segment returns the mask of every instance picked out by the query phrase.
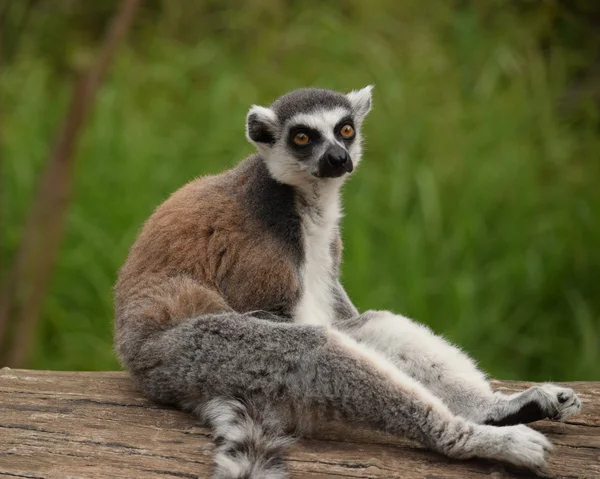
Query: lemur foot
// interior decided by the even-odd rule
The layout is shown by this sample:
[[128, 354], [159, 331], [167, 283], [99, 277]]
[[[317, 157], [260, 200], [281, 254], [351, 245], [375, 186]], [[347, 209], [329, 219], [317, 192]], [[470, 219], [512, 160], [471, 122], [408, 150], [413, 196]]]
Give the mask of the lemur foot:
[[547, 404], [548, 418], [553, 420], [562, 421], [579, 412], [581, 408], [581, 402], [579, 398], [572, 389], [558, 386], [551, 384], [545, 384], [538, 387], [540, 393], [545, 397]]
[[542, 434], [524, 425], [502, 427], [486, 426], [480, 426], [474, 436], [475, 443], [472, 451], [473, 456], [496, 460], [535, 470], [541, 470], [546, 466], [548, 456], [553, 448], [549, 440]]
[[504, 447], [500, 459], [518, 466], [521, 466], [536, 470], [541, 469], [546, 466], [548, 456], [553, 448], [549, 440], [542, 434], [524, 425], [518, 425], [514, 426], [497, 428], [500, 433], [504, 435]]

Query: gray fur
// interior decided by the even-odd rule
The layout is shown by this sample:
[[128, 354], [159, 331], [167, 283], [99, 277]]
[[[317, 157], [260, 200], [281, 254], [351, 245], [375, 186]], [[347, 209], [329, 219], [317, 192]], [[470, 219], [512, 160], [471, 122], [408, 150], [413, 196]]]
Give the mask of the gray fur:
[[[502, 458], [516, 464], [534, 468], [538, 466], [537, 456], [543, 457], [550, 449], [549, 443], [538, 433], [515, 426], [503, 428], [479, 426], [451, 413], [423, 389], [405, 385], [349, 351], [323, 328], [307, 325], [277, 323], [229, 313], [211, 315], [185, 322], [149, 341], [139, 341], [133, 330], [127, 341], [133, 341], [138, 352], [126, 364], [147, 395], [157, 402], [176, 405], [192, 411], [212, 398], [248, 397], [256, 404], [267, 405], [274, 404], [282, 410], [289, 403], [301, 414], [327, 416], [336, 413], [350, 423], [378, 429], [395, 435], [413, 438], [450, 457], [462, 458], [475, 457]], [[295, 424], [287, 422], [286, 427], [291, 430]], [[525, 453], [530, 450], [534, 453], [533, 459]]]
[[352, 107], [348, 99], [344, 94], [329, 90], [316, 88], [307, 88], [293, 91], [282, 96], [271, 105], [281, 123], [285, 123], [294, 116], [300, 113], [311, 113], [318, 109], [324, 109], [331, 110], [337, 107], [341, 107], [346, 109], [350, 112]]
[[338, 324], [344, 328], [349, 327], [345, 320], [357, 320], [362, 321], [363, 315], [359, 315], [358, 311], [351, 302], [345, 290], [339, 281], [337, 279], [332, 294], [334, 301], [334, 312], [336, 324]]
[[171, 199], [150, 218], [121, 273], [116, 290], [116, 343], [121, 360], [150, 399], [202, 415], [213, 429], [217, 445], [214, 478], [280, 479], [286, 475], [281, 450], [288, 442], [285, 433], [302, 433], [323, 418], [338, 418], [352, 424], [412, 438], [445, 455], [456, 458], [484, 457], [536, 469], [543, 466], [552, 445], [540, 434], [522, 425], [499, 427], [487, 424], [511, 424], [548, 417], [563, 419], [579, 410], [580, 402], [572, 390], [548, 385], [511, 396], [494, 393], [485, 377], [466, 354], [420, 324], [386, 311], [358, 312], [340, 282], [339, 191], [345, 176], [321, 178], [305, 165], [312, 160], [291, 154], [279, 136], [285, 122], [299, 114], [315, 114], [314, 124], [328, 140], [337, 115], [353, 112], [357, 139], [344, 145], [356, 165], [361, 160], [361, 123], [371, 106], [370, 87], [347, 95], [324, 90], [308, 89], [290, 93], [275, 102], [270, 109], [254, 106], [248, 116], [247, 135], [261, 152], [220, 177], [199, 180]]

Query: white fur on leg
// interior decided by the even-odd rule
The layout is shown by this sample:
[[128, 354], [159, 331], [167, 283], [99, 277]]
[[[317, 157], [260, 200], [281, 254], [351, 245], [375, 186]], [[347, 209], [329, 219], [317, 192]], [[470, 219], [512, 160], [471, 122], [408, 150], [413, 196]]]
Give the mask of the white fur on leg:
[[346, 334], [333, 330], [329, 333], [348, 350], [369, 363], [376, 369], [380, 371], [386, 375], [406, 392], [416, 396], [421, 403], [428, 405], [439, 413], [441, 417], [451, 421], [453, 416], [444, 403], [423, 385], [409, 376], [399, 369], [383, 355], [363, 344], [362, 345]]
[[[440, 377], [447, 383], [458, 384], [476, 394], [489, 397], [493, 394], [485, 375], [478, 370], [473, 360], [458, 348], [432, 332], [429, 328], [408, 318], [385, 311], [374, 311], [365, 313], [368, 319], [348, 333], [357, 340], [382, 353], [408, 374], [427, 385], [438, 382]], [[440, 395], [437, 389], [435, 394]]]

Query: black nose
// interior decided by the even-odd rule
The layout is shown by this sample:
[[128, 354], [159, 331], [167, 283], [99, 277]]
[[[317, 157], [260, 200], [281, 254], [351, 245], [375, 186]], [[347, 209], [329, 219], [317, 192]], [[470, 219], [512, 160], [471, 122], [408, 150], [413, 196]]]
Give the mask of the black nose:
[[345, 167], [349, 162], [350, 158], [347, 151], [343, 147], [336, 146], [326, 151], [326, 160], [330, 166], [336, 168]]
[[347, 151], [342, 146], [335, 144], [337, 145], [331, 145], [320, 158], [318, 162], [318, 171], [317, 176], [321, 178], [336, 178], [353, 171], [353, 163]]

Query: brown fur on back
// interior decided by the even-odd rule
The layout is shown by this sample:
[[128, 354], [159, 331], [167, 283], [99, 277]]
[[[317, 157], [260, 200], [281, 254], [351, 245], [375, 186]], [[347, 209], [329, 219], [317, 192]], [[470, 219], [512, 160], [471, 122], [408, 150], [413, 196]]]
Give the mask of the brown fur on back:
[[120, 272], [115, 292], [117, 307], [117, 334], [124, 320], [145, 321], [152, 329], [166, 327], [201, 314], [231, 310], [245, 312], [258, 310], [278, 311], [296, 302], [300, 287], [297, 268], [290, 259], [285, 245], [274, 236], [265, 234], [263, 227], [252, 212], [246, 193], [248, 183], [253, 181], [260, 158], [251, 157], [233, 169], [217, 176], [204, 177], [188, 183], [160, 205], [147, 221]]

